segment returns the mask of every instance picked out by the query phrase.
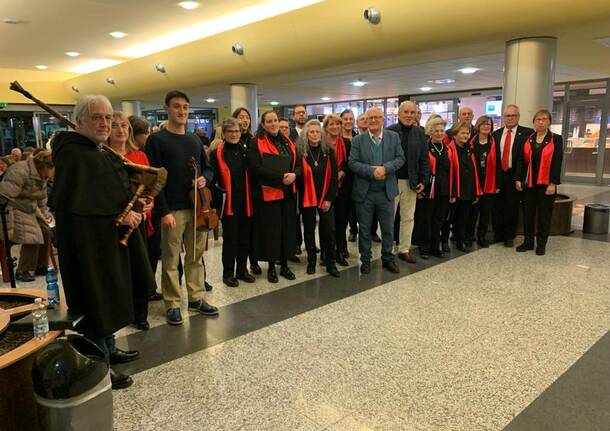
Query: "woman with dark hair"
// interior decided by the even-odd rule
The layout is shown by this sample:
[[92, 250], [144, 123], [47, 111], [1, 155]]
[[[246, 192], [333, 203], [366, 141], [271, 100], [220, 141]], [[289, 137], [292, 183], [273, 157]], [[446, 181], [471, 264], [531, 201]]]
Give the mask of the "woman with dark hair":
[[471, 139], [469, 144], [474, 153], [479, 181], [479, 185], [483, 194], [480, 196], [478, 203], [473, 206], [467, 226], [465, 246], [471, 247], [478, 219], [477, 235], [476, 239], [479, 246], [485, 248], [489, 247], [489, 241], [486, 239], [495, 195], [499, 192], [501, 179], [500, 171], [501, 165], [498, 161], [499, 159], [499, 150], [492, 135], [493, 121], [490, 117], [484, 115], [479, 117], [474, 127], [475, 134]]
[[141, 117], [132, 115], [128, 117], [128, 118], [133, 134], [133, 140], [136, 144], [137, 148], [143, 151], [147, 140], [151, 132], [150, 123], [145, 119]]
[[237, 119], [240, 125], [240, 133], [241, 131], [240, 139], [240, 143], [246, 150], [249, 143], [253, 136], [251, 129], [251, 115], [249, 111], [244, 107], [239, 107], [233, 112], [231, 116], [236, 119]]
[[302, 160], [302, 173], [299, 190], [304, 228], [304, 237], [307, 253], [307, 274], [315, 274], [317, 256], [316, 251], [315, 238], [316, 216], [319, 216], [319, 232], [321, 248], [325, 256], [324, 262], [327, 272], [334, 277], [339, 277], [339, 273], [335, 265], [335, 220], [333, 203], [337, 196], [337, 166], [334, 153], [322, 140], [322, 133], [320, 121], [314, 119], [306, 123], [299, 139], [298, 152]]
[[294, 256], [296, 245], [296, 217], [295, 210], [296, 180], [301, 174], [301, 164], [294, 144], [280, 133], [278, 115], [273, 111], [263, 113], [256, 136], [250, 141], [247, 150], [247, 162], [252, 178], [252, 190], [254, 205], [254, 227], [253, 254], [256, 261], [263, 260], [269, 262], [267, 277], [270, 283], [277, 283], [278, 279], [274, 263], [279, 260], [281, 265], [280, 274], [288, 280], [294, 280], [296, 277], [287, 264], [289, 258]]
[[562, 137], [549, 130], [552, 119], [551, 114], [547, 109], [537, 111], [533, 118], [535, 132], [525, 142], [515, 170], [515, 185], [518, 191], [523, 191], [524, 215], [524, 242], [516, 248], [516, 252], [523, 252], [534, 249], [534, 232], [536, 232], [536, 255], [544, 255], [546, 251], [546, 245], [550, 231], [550, 227], [553, 208], [557, 191], [557, 187], [560, 183], [561, 168], [563, 156], [563, 146]]

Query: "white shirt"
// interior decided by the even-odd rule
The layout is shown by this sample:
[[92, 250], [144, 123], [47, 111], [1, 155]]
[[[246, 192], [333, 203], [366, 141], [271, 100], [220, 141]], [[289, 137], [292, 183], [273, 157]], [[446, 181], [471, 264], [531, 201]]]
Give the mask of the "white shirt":
[[301, 136], [302, 130], [304, 130], [300, 128], [295, 126], [295, 130], [296, 130], [299, 136]]
[[378, 141], [381, 142], [383, 138], [383, 129], [382, 127], [378, 136], [373, 135], [370, 131], [368, 131], [369, 135], [370, 138], [373, 143], [375, 143], [375, 141], [374, 137], [376, 137], [380, 140]]
[[500, 143], [500, 164], [502, 160], [502, 156], [504, 153], [504, 148], [506, 136], [508, 130], [511, 130], [511, 135], [510, 148], [508, 164], [509, 169], [512, 168], [512, 149], [514, 144], [516, 133], [517, 127], [519, 126], [512, 127], [514, 128], [509, 128], [505, 126], [502, 135]]

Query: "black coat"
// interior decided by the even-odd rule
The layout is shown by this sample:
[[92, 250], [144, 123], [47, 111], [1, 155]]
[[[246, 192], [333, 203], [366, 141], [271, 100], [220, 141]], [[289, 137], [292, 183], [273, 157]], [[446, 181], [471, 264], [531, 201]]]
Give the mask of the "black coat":
[[429, 149], [425, 135], [422, 129], [415, 124], [411, 129], [408, 138], [408, 145], [406, 145], [407, 139], [404, 135], [404, 131], [399, 122], [386, 128], [399, 134], [401, 140], [401, 144], [406, 161], [406, 165], [400, 169], [407, 169], [409, 185], [413, 190], [420, 183], [424, 185], [428, 184], [430, 177], [430, 171], [428, 153]]
[[[55, 210], [57, 243], [60, 270], [67, 304], [71, 312], [86, 315], [78, 330], [91, 332], [97, 336], [107, 336], [134, 321], [130, 253], [135, 253], [134, 262], [144, 262], [140, 255], [146, 252], [138, 229], [134, 230], [129, 249], [118, 243], [125, 228], [116, 228], [114, 220], [130, 201], [129, 178], [120, 161], [99, 149], [93, 141], [75, 132], [62, 132], [54, 140], [53, 159], [55, 166], [55, 181], [48, 205]], [[149, 264], [139, 270], [146, 271], [152, 272]]]

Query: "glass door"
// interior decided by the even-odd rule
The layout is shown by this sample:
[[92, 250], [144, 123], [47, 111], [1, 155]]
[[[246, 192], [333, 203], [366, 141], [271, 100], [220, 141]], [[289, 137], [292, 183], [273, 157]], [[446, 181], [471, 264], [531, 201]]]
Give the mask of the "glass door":
[[[566, 179], [571, 180], [591, 182], [596, 182], [602, 178], [597, 166], [602, 166], [598, 162], [603, 156], [600, 152], [601, 122], [603, 109], [602, 100], [589, 100], [582, 101], [569, 101], [567, 112], [567, 129], [563, 135], [564, 139], [564, 158], [565, 162], [564, 173]], [[602, 153], [605, 145], [601, 147]], [[606, 134], [604, 129], [604, 139]]]

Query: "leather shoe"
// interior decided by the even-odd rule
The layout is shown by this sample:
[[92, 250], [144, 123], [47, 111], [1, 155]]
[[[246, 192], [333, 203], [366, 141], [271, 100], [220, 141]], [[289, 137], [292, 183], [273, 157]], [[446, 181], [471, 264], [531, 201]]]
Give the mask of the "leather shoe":
[[280, 270], [280, 275], [285, 278], [289, 280], [295, 280], [296, 278], [295, 274], [287, 267], [282, 267]]
[[231, 287], [238, 287], [239, 285], [239, 284], [238, 280], [234, 277], [233, 276], [229, 276], [227, 277], [223, 277], [223, 282], [226, 286]]
[[360, 269], [362, 274], [369, 274], [371, 270], [371, 266], [370, 262], [362, 262], [361, 267]]
[[389, 261], [383, 262], [382, 267], [393, 273], [399, 273], [400, 271], [398, 267], [394, 261], [392, 260], [393, 261]]
[[116, 348], [114, 352], [110, 353], [109, 357], [109, 361], [111, 365], [130, 362], [139, 358], [139, 352], [134, 350], [135, 351], [126, 351]]
[[341, 266], [345, 266], [345, 267], [349, 266], [349, 262], [346, 260], [344, 256], [340, 254], [341, 255], [337, 256], [336, 263], [340, 265]]
[[504, 246], [507, 247], [514, 247], [514, 240], [505, 240], [504, 242]]
[[410, 251], [408, 251], [406, 252], [400, 253], [398, 254], [398, 258], [408, 263], [410, 263], [412, 264], [416, 263], [416, 259], [415, 258]]
[[477, 241], [478, 246], [482, 248], [489, 248], [489, 242], [487, 240], [483, 239]]
[[516, 251], [519, 252], [525, 252], [529, 251], [534, 250], [534, 246], [533, 244], [524, 242], [520, 245], [516, 247]]
[[15, 275], [15, 279], [19, 281], [26, 282], [32, 282], [36, 279], [35, 278], [32, 274], [27, 271], [23, 271], [25, 272], [16, 272]]
[[463, 243], [465, 242], [458, 241], [457, 243], [456, 241], [456, 246], [457, 250], [461, 251], [465, 253], [467, 253], [471, 250]]
[[262, 274], [262, 270], [259, 264], [257, 263], [253, 263], [255, 264], [251, 264], [250, 267], [252, 273], [258, 275]]
[[253, 283], [257, 280], [256, 279], [254, 276], [247, 272], [246, 272], [242, 274], [237, 274], [236, 277], [239, 280], [243, 281], [247, 283]]
[[445, 253], [444, 252], [440, 250], [436, 250], [432, 249], [431, 251], [430, 249], [430, 255], [434, 256], [438, 258], [443, 258], [445, 257]]
[[430, 254], [429, 249], [420, 247], [419, 252], [420, 250], [420, 257], [423, 259], [429, 259]]
[[448, 242], [443, 242], [442, 245], [442, 252], [447, 253], [449, 253], [451, 250]]
[[269, 268], [267, 274], [267, 278], [270, 283], [277, 283], [278, 281], [278, 277], [275, 268]]
[[336, 266], [334, 264], [332, 265], [328, 265], [326, 269], [327, 273], [332, 276], [336, 278], [340, 278], [340, 274]]
[[146, 331], [150, 329], [150, 325], [148, 321], [137, 322], [136, 325], [137, 329], [144, 331]]
[[350, 233], [348, 237], [348, 241], [351, 242], [355, 242], [357, 239], [357, 234], [353, 233]]
[[538, 243], [536, 247], [535, 254], [540, 256], [545, 255], [546, 251], [546, 244], [544, 244]]
[[110, 373], [112, 388], [112, 390], [117, 390], [124, 389], [130, 387], [133, 383], [133, 379], [129, 375], [123, 374], [114, 370], [110, 367]]
[[309, 274], [314, 274], [316, 271], [316, 262], [314, 261], [309, 261], [306, 268], [306, 273]]

